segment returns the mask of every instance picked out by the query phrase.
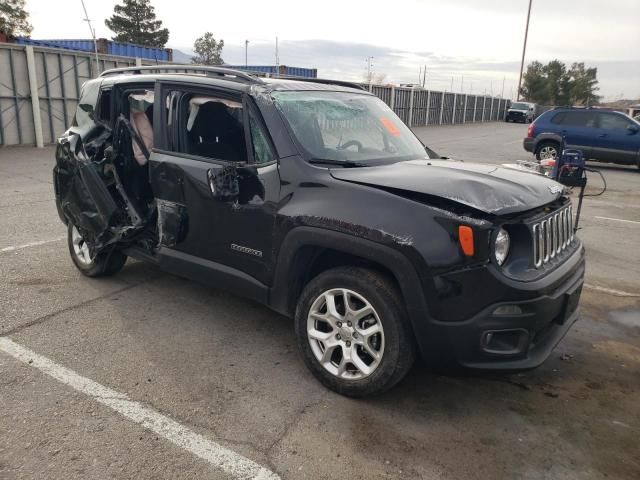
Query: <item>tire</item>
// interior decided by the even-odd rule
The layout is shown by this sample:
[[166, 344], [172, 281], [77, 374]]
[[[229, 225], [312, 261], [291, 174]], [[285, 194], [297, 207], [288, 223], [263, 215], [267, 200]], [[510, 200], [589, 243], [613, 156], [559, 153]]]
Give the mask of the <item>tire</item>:
[[[307, 284], [298, 301], [295, 317], [296, 337], [306, 365], [321, 383], [337, 393], [352, 397], [359, 397], [381, 393], [391, 388], [404, 378], [414, 362], [416, 353], [415, 341], [399, 291], [386, 277], [372, 270], [358, 267], [337, 267], [321, 273]], [[326, 307], [333, 297], [335, 316], [329, 315]], [[352, 312], [347, 312], [344, 306], [348, 302]], [[345, 355], [345, 351], [354, 360], [352, 364]], [[353, 313], [362, 312], [359, 316]]]
[[92, 259], [89, 256], [89, 251], [86, 244], [77, 229], [69, 222], [67, 235], [69, 252], [72, 260], [77, 269], [84, 275], [88, 277], [94, 277], [109, 276], [113, 275], [121, 270], [125, 264], [127, 256], [119, 250], [113, 248], [100, 253]]
[[[551, 141], [542, 141], [537, 147], [535, 153], [536, 159], [539, 161], [544, 159], [553, 158], [557, 158], [560, 152], [560, 146], [557, 142]], [[546, 152], [551, 155], [551, 157], [547, 156]]]

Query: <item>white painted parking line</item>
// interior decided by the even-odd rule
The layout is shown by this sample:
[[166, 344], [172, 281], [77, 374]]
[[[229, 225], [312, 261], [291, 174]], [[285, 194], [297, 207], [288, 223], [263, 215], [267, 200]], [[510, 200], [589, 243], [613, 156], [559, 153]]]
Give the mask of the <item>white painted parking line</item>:
[[57, 238], [29, 243], [17, 246], [11, 246], [0, 249], [0, 253], [10, 252], [19, 250], [31, 247], [38, 246], [59, 241], [64, 239], [67, 237], [63, 236]]
[[584, 286], [585, 288], [596, 291], [622, 297], [640, 297], [640, 293], [632, 293], [609, 288], [603, 287], [596, 285], [586, 284], [585, 282]]
[[627, 220], [623, 219], [614, 218], [608, 217], [596, 216], [593, 218], [605, 220], [616, 221], [620, 222], [636, 224], [640, 225], [640, 221]]
[[280, 477], [266, 468], [214, 442], [156, 411], [137, 402], [128, 399], [127, 395], [108, 388], [22, 346], [6, 337], [0, 337], [0, 350], [22, 362], [34, 367], [64, 384], [90, 397], [143, 427], [154, 432], [179, 447], [204, 460], [213, 466], [239, 479], [268, 480], [276, 480]]

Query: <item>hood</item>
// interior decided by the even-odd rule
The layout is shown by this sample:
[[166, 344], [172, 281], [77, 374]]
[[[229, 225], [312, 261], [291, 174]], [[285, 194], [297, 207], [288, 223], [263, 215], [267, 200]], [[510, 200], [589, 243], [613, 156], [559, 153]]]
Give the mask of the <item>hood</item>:
[[408, 191], [439, 197], [476, 209], [488, 214], [500, 215], [529, 210], [545, 205], [559, 198], [563, 194], [564, 186], [540, 174], [500, 167], [496, 165], [458, 162], [442, 160], [414, 160], [387, 165], [371, 167], [330, 169], [331, 175], [337, 179], [371, 186]]

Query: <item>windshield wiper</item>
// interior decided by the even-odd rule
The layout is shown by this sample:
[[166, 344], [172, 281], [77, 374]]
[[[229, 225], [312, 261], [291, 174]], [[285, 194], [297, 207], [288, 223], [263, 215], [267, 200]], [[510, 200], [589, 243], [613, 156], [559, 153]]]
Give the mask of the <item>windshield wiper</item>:
[[363, 167], [368, 166], [364, 163], [355, 161], [344, 160], [326, 159], [316, 158], [312, 158], [308, 163], [314, 164], [318, 164], [335, 165], [342, 166], [346, 168]]

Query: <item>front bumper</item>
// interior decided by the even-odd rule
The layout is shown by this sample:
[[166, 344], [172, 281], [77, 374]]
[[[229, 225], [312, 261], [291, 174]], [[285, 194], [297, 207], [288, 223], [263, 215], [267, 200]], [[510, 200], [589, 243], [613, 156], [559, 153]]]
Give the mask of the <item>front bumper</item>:
[[[496, 275], [486, 275], [481, 283], [473, 278], [474, 287], [485, 297], [499, 296], [501, 301], [493, 301], [471, 317], [461, 321], [444, 321], [430, 320], [428, 331], [429, 338], [421, 350], [436, 355], [440, 360], [444, 357], [463, 367], [487, 370], [516, 370], [533, 368], [543, 363], [552, 351], [579, 317], [578, 305], [584, 280], [585, 265], [583, 248], [579, 247], [560, 278], [553, 274], [531, 283], [508, 281], [501, 284], [500, 290], [488, 279]], [[427, 360], [437, 360], [427, 354]], [[463, 273], [456, 281], [462, 281]]]
[[518, 112], [508, 112], [505, 117], [505, 120], [510, 121], [517, 122], [526, 123], [528, 118], [526, 114]]

